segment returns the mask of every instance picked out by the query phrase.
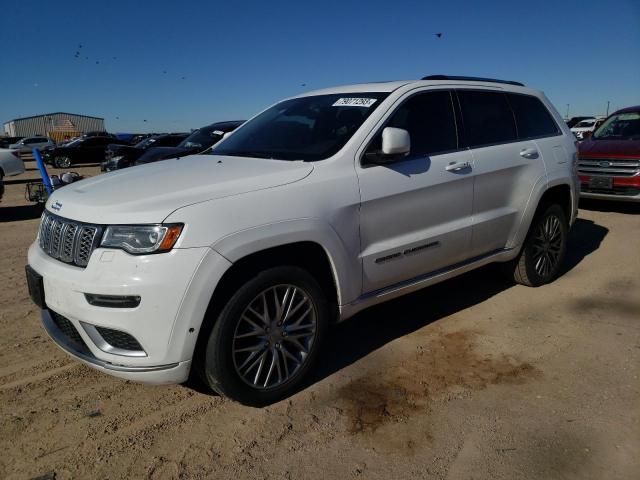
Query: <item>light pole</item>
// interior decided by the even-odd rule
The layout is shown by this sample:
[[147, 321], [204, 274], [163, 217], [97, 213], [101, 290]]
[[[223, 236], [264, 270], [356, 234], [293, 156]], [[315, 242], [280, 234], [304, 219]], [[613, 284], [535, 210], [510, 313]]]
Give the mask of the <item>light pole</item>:
[[569, 120], [569, 109], [570, 105], [568, 102], [566, 105], [567, 108], [565, 118], [567, 120]]
[[610, 101], [607, 101], [607, 103], [606, 116], [608, 117], [610, 105]]

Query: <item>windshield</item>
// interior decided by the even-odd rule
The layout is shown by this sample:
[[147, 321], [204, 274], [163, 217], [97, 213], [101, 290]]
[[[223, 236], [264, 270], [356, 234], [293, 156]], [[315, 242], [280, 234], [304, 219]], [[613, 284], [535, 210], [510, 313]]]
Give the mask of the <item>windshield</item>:
[[193, 149], [199, 149], [204, 150], [220, 140], [225, 133], [213, 127], [205, 127], [195, 131], [180, 143], [178, 147]]
[[598, 139], [618, 139], [635, 140], [640, 139], [640, 112], [631, 112], [613, 115], [603, 123], [603, 125], [594, 133], [593, 138]]
[[65, 147], [75, 146], [81, 143], [84, 139], [80, 137], [73, 139], [63, 144]]
[[330, 157], [340, 150], [353, 135], [367, 118], [388, 95], [388, 93], [344, 93], [339, 94], [312, 96], [297, 98], [280, 102], [251, 120], [213, 150], [213, 154], [291, 160], [317, 161]]

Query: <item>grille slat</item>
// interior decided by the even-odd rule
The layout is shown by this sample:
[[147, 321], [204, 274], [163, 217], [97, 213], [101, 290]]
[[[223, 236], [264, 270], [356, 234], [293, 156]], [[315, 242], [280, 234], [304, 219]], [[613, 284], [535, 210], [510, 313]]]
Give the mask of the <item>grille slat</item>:
[[63, 262], [86, 268], [93, 251], [98, 245], [102, 231], [101, 226], [86, 224], [62, 218], [45, 211], [42, 218], [39, 234], [39, 244], [42, 250], [50, 256]]
[[599, 158], [581, 157], [578, 161], [578, 174], [594, 176], [595, 175], [628, 177], [640, 174], [640, 159]]

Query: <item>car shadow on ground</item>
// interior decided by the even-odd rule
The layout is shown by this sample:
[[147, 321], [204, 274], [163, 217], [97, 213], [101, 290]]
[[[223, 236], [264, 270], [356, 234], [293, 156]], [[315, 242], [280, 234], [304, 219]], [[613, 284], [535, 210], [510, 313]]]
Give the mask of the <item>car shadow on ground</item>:
[[[446, 281], [365, 310], [345, 322], [332, 326], [325, 344], [318, 367], [298, 389], [297, 393], [349, 366], [389, 343], [449, 316], [487, 300], [495, 295], [514, 287], [514, 283], [502, 272], [502, 265], [491, 264]], [[609, 230], [589, 220], [577, 219], [570, 233], [567, 254], [560, 275], [564, 275], [575, 267], [587, 256], [597, 250]], [[193, 377], [187, 386], [203, 393], [211, 393], [209, 389]]]
[[29, 205], [2, 207], [0, 203], [0, 223], [29, 220], [36, 219], [42, 215], [42, 207], [35, 204]]
[[591, 199], [580, 199], [579, 208], [586, 210], [601, 212], [609, 212], [626, 214], [639, 215], [640, 213], [640, 202], [611, 201]]
[[[333, 327], [329, 335], [319, 367], [302, 389], [320, 381], [352, 364], [376, 350], [391, 342], [451, 315], [483, 302], [496, 295], [513, 287], [514, 283], [502, 273], [502, 265], [492, 264], [416, 292], [365, 310], [352, 318]], [[570, 233], [567, 253], [560, 275], [562, 276], [577, 266], [585, 257], [597, 250], [609, 230], [589, 220], [577, 219]]]

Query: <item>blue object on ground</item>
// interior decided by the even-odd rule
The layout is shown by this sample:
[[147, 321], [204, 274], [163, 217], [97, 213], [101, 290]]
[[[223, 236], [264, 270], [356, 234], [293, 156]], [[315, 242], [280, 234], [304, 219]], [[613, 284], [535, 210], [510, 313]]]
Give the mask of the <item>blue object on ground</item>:
[[50, 196], [54, 190], [49, 176], [48, 175], [44, 162], [38, 149], [37, 148], [33, 148], [32, 152], [36, 161], [38, 167], [46, 190]]

